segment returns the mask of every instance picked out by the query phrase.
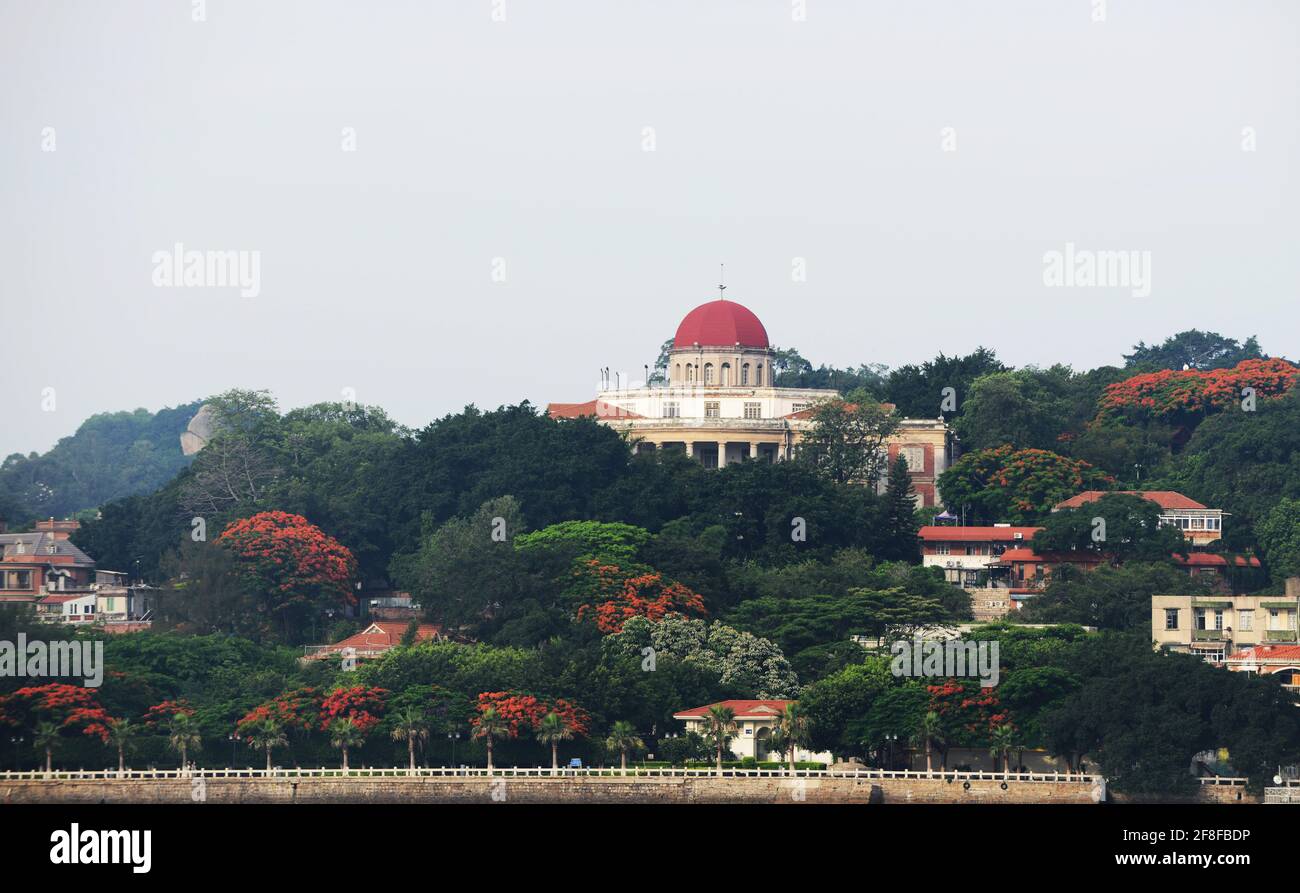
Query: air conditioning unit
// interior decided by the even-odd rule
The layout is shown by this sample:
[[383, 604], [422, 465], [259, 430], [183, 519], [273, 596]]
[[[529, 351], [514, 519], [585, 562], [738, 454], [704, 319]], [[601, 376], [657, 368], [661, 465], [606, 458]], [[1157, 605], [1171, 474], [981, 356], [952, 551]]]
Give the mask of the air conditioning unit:
[[1023, 532], [1014, 532], [1013, 535], [1013, 539], [1018, 540], [1023, 540]]

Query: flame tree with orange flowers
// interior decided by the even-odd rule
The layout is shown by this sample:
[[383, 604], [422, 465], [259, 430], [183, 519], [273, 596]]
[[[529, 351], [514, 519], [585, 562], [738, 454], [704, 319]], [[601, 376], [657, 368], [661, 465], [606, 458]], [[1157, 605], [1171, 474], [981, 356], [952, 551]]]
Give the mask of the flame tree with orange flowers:
[[51, 772], [53, 752], [60, 739], [80, 735], [97, 738], [106, 745], [110, 739], [110, 724], [114, 721], [99, 702], [95, 689], [60, 683], [50, 683], [45, 685], [22, 688], [0, 698], [0, 725], [30, 733], [35, 746], [44, 752], [45, 772]]
[[559, 741], [588, 735], [590, 728], [591, 717], [583, 708], [564, 698], [546, 699], [531, 694], [511, 691], [496, 691], [479, 693], [474, 714], [470, 720], [472, 738], [484, 740], [486, 746], [489, 772], [493, 767], [494, 739], [517, 739], [522, 732], [530, 731], [539, 742], [552, 746], [552, 769], [556, 768]]
[[292, 638], [311, 614], [333, 607], [343, 607], [354, 602], [351, 585], [356, 573], [356, 561], [348, 549], [301, 516], [277, 511], [268, 511], [233, 521], [215, 541], [235, 557], [242, 581], [259, 601], [259, 610], [278, 618], [285, 638]]

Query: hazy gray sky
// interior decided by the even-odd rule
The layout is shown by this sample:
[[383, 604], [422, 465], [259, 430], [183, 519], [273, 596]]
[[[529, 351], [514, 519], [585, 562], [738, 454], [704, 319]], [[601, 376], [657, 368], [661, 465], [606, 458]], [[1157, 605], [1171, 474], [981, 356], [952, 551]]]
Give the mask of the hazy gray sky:
[[[727, 263], [728, 295], [755, 310], [778, 346], [795, 346], [814, 363], [898, 365], [988, 345], [1012, 364], [1114, 364], [1131, 345], [1195, 326], [1260, 339], [1267, 352], [1298, 356], [1300, 3], [1110, 0], [1100, 23], [1093, 0], [995, 2], [807, 2], [805, 21], [791, 0], [509, 1], [478, 0], [395, 2], [207, 0], [205, 21], [195, 21], [193, 0], [0, 3], [0, 300], [5, 336], [0, 394], [0, 453], [46, 449], [93, 412], [177, 404], [232, 387], [271, 388], [285, 408], [338, 398], [345, 387], [411, 426], [473, 404], [589, 400], [602, 365], [639, 375], [688, 309], [716, 295], [719, 262]], [[247, 298], [230, 288], [156, 288], [153, 255], [180, 242], [188, 249], [260, 251], [260, 294]], [[1043, 255], [1070, 242], [1079, 249], [1151, 252], [1151, 290], [1045, 287]], [[806, 281], [792, 280], [794, 258], [804, 258]], [[55, 411], [42, 409], [45, 388], [54, 388]]]

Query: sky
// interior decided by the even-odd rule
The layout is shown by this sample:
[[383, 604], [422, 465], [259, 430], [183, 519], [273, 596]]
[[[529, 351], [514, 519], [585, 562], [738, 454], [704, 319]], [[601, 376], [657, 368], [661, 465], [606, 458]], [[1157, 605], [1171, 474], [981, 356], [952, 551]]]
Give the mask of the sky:
[[[263, 0], [0, 0], [0, 369], [0, 455], [47, 449], [95, 412], [177, 405], [234, 387], [271, 389], [284, 408], [352, 397], [415, 427], [463, 407], [590, 400], [603, 366], [637, 380], [690, 308], [715, 297], [723, 263], [728, 295], [758, 314], [776, 346], [796, 348], [815, 364], [908, 363], [989, 346], [1008, 364], [1117, 365], [1132, 346], [1194, 327], [1259, 339], [1268, 353], [1300, 357], [1300, 189], [1300, 4], [1283, 0], [840, 2], [833, 0], [493, 0], [350, 2]], [[190, 280], [167, 269], [179, 243], [182, 252], [240, 252], [249, 287], [240, 289], [205, 267]], [[1105, 280], [1047, 274], [1053, 252], [1077, 265], [1094, 252], [1122, 252], [1132, 263]]]

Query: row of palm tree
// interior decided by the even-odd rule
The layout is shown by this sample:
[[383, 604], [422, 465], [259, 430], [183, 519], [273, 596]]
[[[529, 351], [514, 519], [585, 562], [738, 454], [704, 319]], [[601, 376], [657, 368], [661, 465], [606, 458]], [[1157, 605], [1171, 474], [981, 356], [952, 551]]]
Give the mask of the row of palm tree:
[[[788, 758], [790, 772], [795, 772], [797, 747], [809, 745], [809, 722], [801, 712], [797, 703], [789, 702], [778, 718], [769, 739], [769, 748]], [[728, 744], [738, 731], [734, 709], [725, 705], [713, 705], [708, 708], [704, 718], [705, 724], [705, 738], [711, 742], [715, 749], [717, 774], [721, 775], [723, 770], [723, 756]]]
[[[493, 741], [511, 736], [510, 722], [494, 708], [488, 708], [478, 717], [478, 721], [472, 732], [472, 738], [484, 740], [487, 754], [487, 768], [490, 773], [494, 769], [493, 754]], [[551, 711], [539, 722], [534, 733], [540, 743], [550, 746], [552, 759], [552, 772], [558, 772], [558, 746], [561, 741], [571, 740], [574, 736], [573, 729], [556, 713]], [[646, 748], [632, 723], [624, 720], [614, 722], [605, 744], [611, 750], [618, 750], [620, 754], [620, 769], [626, 773], [628, 752], [636, 753]], [[410, 765], [414, 768], [413, 738], [411, 742]], [[400, 718], [398, 725], [394, 727], [393, 738], [399, 738]]]
[[[930, 774], [933, 770], [932, 757], [932, 746], [943, 747], [947, 742], [941, 718], [936, 711], [928, 711], [921, 719], [912, 737], [913, 746], [924, 746], [926, 760], [926, 772]], [[990, 755], [1003, 763], [1005, 773], [1010, 774], [1010, 752], [1015, 749], [1017, 732], [1011, 724], [1002, 724], [993, 729], [990, 735]]]
[[[808, 721], [791, 702], [779, 717], [769, 740], [772, 750], [789, 757], [790, 770], [795, 768], [797, 747], [807, 745]], [[409, 769], [416, 769], [416, 744], [429, 741], [429, 718], [416, 707], [406, 707], [394, 716], [391, 731], [392, 740], [407, 743]], [[709, 708], [705, 718], [706, 736], [715, 747], [717, 772], [721, 775], [724, 751], [737, 732], [734, 709], [717, 704]], [[266, 718], [243, 730], [249, 747], [264, 752], [268, 772], [272, 767], [274, 750], [289, 743], [285, 727], [274, 718]], [[168, 745], [179, 754], [182, 766], [188, 765], [188, 752], [200, 746], [202, 737], [194, 715], [178, 711], [167, 726]], [[493, 771], [494, 742], [511, 736], [510, 722], [492, 707], [481, 714], [471, 736], [486, 743], [488, 771]], [[551, 748], [552, 772], [558, 771], [558, 745], [574, 737], [573, 730], [558, 713], [549, 712], [538, 724], [534, 732], [538, 742]], [[621, 720], [614, 723], [605, 742], [610, 751], [619, 751], [621, 771], [626, 772], [628, 756], [646, 749], [632, 722]], [[350, 718], [336, 720], [329, 728], [331, 744], [340, 750], [342, 770], [349, 770], [349, 752], [364, 743], [366, 733]], [[108, 745], [117, 751], [119, 772], [125, 772], [126, 753], [132, 748], [142, 728], [125, 718], [108, 721]], [[51, 772], [53, 752], [61, 734], [57, 725], [45, 721], [35, 728], [34, 745], [45, 754], [45, 772]], [[941, 738], [937, 714], [929, 713], [918, 734], [924, 733], [928, 771], [930, 767], [930, 743]]]

